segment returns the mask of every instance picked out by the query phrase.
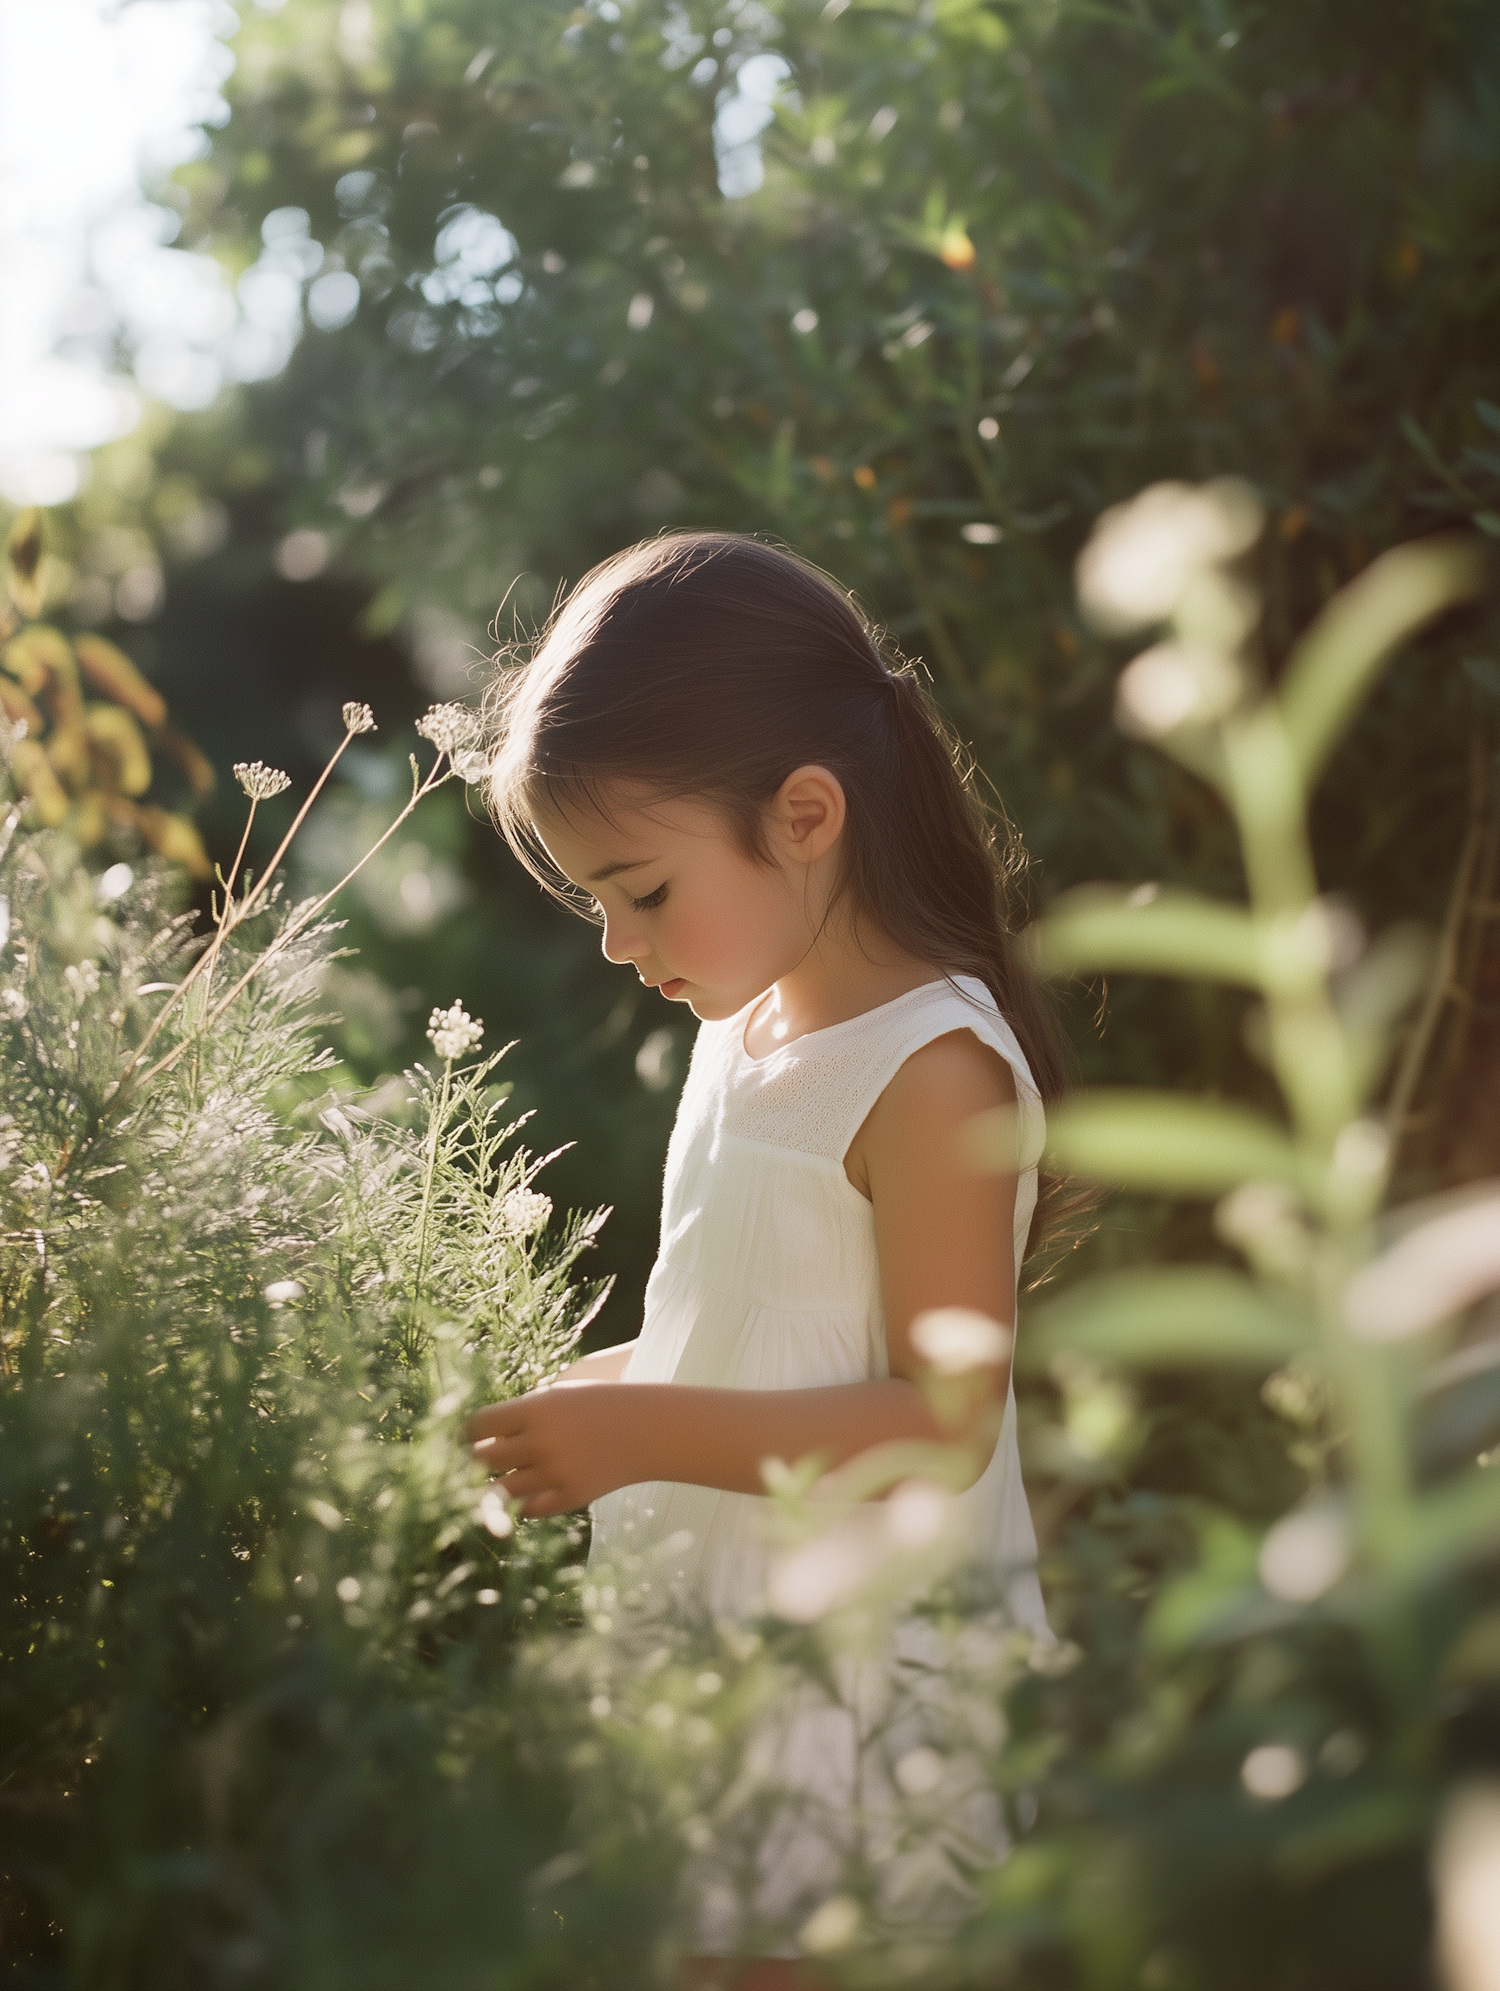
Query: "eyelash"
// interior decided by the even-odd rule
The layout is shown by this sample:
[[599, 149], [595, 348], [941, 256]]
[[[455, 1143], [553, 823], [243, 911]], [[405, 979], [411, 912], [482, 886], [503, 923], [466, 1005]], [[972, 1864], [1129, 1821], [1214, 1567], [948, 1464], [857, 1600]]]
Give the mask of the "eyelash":
[[632, 907], [637, 913], [655, 910], [661, 906], [667, 895], [667, 885], [665, 882], [644, 898], [632, 899]]

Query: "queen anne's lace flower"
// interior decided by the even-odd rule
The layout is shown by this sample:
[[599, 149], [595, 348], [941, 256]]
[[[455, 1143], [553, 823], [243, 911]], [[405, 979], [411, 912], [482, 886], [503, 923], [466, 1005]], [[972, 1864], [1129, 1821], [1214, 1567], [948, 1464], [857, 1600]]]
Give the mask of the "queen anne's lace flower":
[[542, 1228], [550, 1218], [553, 1206], [551, 1199], [544, 1194], [523, 1188], [518, 1188], [508, 1193], [502, 1202], [502, 1217], [506, 1230], [516, 1236], [525, 1237]]
[[445, 703], [433, 706], [417, 724], [418, 733], [433, 743], [441, 753], [455, 757], [477, 740], [479, 729], [479, 717], [469, 708], [457, 703]]
[[352, 701], [344, 704], [342, 708], [342, 715], [347, 731], [352, 734], [364, 734], [378, 729], [371, 707], [367, 703]]
[[245, 794], [254, 802], [270, 799], [282, 793], [291, 786], [289, 774], [257, 761], [252, 763], [237, 763], [232, 767], [235, 777]]
[[431, 1013], [427, 1034], [436, 1054], [446, 1062], [451, 1062], [478, 1048], [483, 1038], [483, 1021], [469, 1017], [460, 1002], [456, 1001], [447, 1011], [436, 1008]]
[[86, 959], [75, 965], [69, 965], [64, 971], [64, 978], [75, 997], [80, 1001], [98, 992], [101, 984], [97, 963], [91, 959]]

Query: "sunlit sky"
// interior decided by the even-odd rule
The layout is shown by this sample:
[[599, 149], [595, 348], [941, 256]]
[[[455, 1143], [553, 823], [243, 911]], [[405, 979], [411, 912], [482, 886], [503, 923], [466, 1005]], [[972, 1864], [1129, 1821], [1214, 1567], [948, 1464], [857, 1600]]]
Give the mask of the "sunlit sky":
[[[137, 391], [78, 343], [103, 343], [115, 318], [146, 348], [142, 377], [149, 383], [152, 341], [206, 338], [226, 329], [236, 315], [229, 289], [211, 266], [160, 246], [171, 222], [141, 198], [140, 182], [191, 156], [203, 143], [194, 123], [225, 115], [218, 88], [230, 61], [216, 34], [233, 28], [234, 15], [217, 0], [0, 0], [0, 491], [17, 501], [59, 502], [77, 488], [80, 452], [129, 430], [140, 412]], [[210, 399], [219, 378], [202, 356], [197, 381], [179, 367], [176, 400]]]
[[[303, 285], [316, 275], [322, 250], [305, 239], [307, 217], [296, 209], [268, 217], [261, 262], [233, 287], [212, 260], [171, 248], [178, 217], [146, 195], [173, 167], [203, 152], [203, 124], [218, 126], [229, 114], [219, 89], [234, 64], [225, 42], [238, 24], [229, 0], [0, 0], [0, 495], [17, 503], [65, 503], [87, 474], [87, 451], [128, 432], [140, 418], [143, 394], [181, 409], [207, 406], [227, 380], [261, 379], [282, 367], [302, 327]], [[761, 54], [741, 67], [737, 93], [721, 103], [716, 133], [724, 192], [744, 195], [761, 182], [758, 134], [787, 69], [779, 55]], [[359, 296], [352, 277], [326, 274], [307, 291], [307, 310], [326, 329], [346, 321]], [[117, 334], [128, 351], [128, 373], [114, 355]], [[479, 217], [511, 244], [494, 217]], [[273, 10], [286, 0], [246, 0]]]

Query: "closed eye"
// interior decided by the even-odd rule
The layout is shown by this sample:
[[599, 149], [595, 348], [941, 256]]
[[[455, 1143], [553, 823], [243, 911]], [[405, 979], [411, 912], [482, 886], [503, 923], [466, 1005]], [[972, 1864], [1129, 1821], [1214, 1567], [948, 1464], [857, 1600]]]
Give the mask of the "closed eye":
[[632, 907], [637, 913], [655, 910], [663, 904], [667, 895], [667, 883], [663, 882], [658, 888], [643, 898], [631, 899]]

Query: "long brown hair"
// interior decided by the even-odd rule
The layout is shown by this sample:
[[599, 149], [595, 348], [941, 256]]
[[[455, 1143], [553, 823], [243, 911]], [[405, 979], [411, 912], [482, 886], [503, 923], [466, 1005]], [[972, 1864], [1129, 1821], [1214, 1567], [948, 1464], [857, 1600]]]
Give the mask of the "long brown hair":
[[848, 803], [838, 895], [848, 908], [918, 961], [984, 982], [1017, 1036], [1044, 1101], [1061, 1092], [1064, 1070], [1055, 1024], [1039, 987], [1017, 954], [1011, 926], [1021, 913], [1025, 860], [1018, 837], [985, 809], [976, 791], [972, 764], [910, 665], [886, 663], [877, 632], [849, 596], [810, 563], [754, 539], [723, 533], [684, 531], [644, 542], [594, 567], [555, 613], [527, 668], [502, 671], [490, 695], [488, 718], [499, 740], [488, 784], [492, 809], [506, 841], [542, 884], [564, 896], [531, 827], [538, 803], [600, 802], [609, 783], [626, 780], [664, 798], [692, 796], [720, 807], [747, 854], [764, 858], [763, 813], [789, 773], [805, 763], [825, 766], [840, 779]]

